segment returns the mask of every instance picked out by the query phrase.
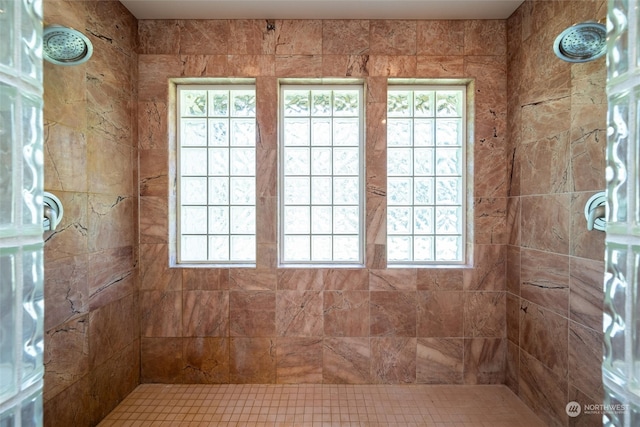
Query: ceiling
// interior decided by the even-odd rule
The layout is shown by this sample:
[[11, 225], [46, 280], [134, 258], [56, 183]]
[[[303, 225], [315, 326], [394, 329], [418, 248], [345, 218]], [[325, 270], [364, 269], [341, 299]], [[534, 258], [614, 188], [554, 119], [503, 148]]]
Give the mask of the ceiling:
[[141, 19], [507, 19], [524, 0], [120, 0], [136, 18]]

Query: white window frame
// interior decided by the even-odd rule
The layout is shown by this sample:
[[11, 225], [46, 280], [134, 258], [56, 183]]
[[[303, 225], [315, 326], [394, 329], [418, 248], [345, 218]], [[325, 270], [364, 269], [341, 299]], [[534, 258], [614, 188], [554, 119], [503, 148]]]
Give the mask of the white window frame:
[[[278, 172], [278, 254], [279, 266], [285, 267], [289, 266], [296, 267], [312, 267], [321, 268], [329, 266], [342, 267], [364, 267], [365, 247], [365, 220], [366, 216], [365, 207], [366, 196], [365, 191], [366, 180], [365, 169], [366, 152], [365, 125], [365, 98], [364, 84], [361, 80], [333, 81], [318, 83], [311, 83], [307, 80], [300, 82], [288, 80], [280, 82], [278, 107], [279, 125]], [[358, 114], [359, 130], [358, 201], [359, 216], [358, 239], [358, 246], [359, 256], [357, 260], [298, 260], [285, 260], [284, 210], [285, 206], [284, 183], [285, 179], [283, 155], [284, 149], [284, 91], [289, 90], [342, 90], [357, 90], [359, 94], [359, 110]], [[310, 259], [312, 255], [312, 243], [310, 238]], [[331, 233], [332, 238], [341, 234]], [[314, 236], [311, 229], [308, 236]], [[315, 117], [310, 115], [297, 117]], [[314, 206], [310, 200], [308, 206]], [[339, 176], [332, 173], [331, 177]], [[330, 204], [332, 207], [341, 205]], [[313, 176], [310, 170], [309, 177]], [[330, 115], [332, 119], [337, 116]], [[312, 190], [310, 187], [310, 198]]]
[[[436, 239], [439, 235], [434, 228], [433, 241], [434, 260], [416, 260], [413, 256], [413, 247], [411, 248], [412, 260], [403, 260], [391, 261], [387, 258], [387, 266], [392, 267], [413, 267], [464, 266], [468, 265], [469, 247], [471, 235], [471, 228], [466, 219], [471, 217], [469, 210], [472, 204], [468, 196], [469, 169], [468, 160], [468, 150], [470, 150], [467, 139], [467, 129], [471, 119], [468, 115], [468, 94], [469, 88], [466, 83], [454, 84], [441, 84], [429, 82], [405, 83], [394, 83], [390, 81], [387, 90], [387, 94], [391, 91], [442, 91], [453, 90], [462, 92], [461, 113], [460, 118], [462, 119], [460, 141], [460, 145], [462, 152], [460, 170], [461, 186], [460, 203], [461, 215], [461, 255], [459, 260], [438, 260], [434, 258], [437, 251]], [[389, 240], [391, 235], [387, 233], [387, 254], [389, 250]], [[413, 113], [409, 118], [413, 120], [417, 117]], [[434, 200], [433, 207], [448, 205], [438, 205]], [[415, 150], [415, 145], [411, 142], [410, 148]], [[411, 237], [421, 236], [411, 232]], [[411, 203], [410, 207], [422, 206]], [[438, 176], [434, 170], [434, 178]], [[437, 148], [437, 143], [434, 139], [434, 143]], [[434, 120], [434, 133], [436, 127]], [[416, 177], [412, 172], [411, 177]], [[447, 236], [445, 233], [439, 236]], [[386, 221], [389, 217], [387, 212]], [[387, 208], [392, 205], [387, 204]], [[387, 151], [389, 147], [387, 142]], [[387, 171], [387, 180], [389, 175]], [[434, 221], [436, 220], [434, 212]]]
[[[175, 193], [176, 211], [176, 222], [175, 226], [176, 234], [175, 242], [176, 246], [175, 260], [176, 264], [181, 266], [222, 267], [254, 267], [257, 262], [257, 219], [257, 194], [254, 195], [255, 226], [253, 236], [256, 241], [253, 260], [233, 260], [229, 258], [225, 260], [208, 260], [209, 242], [207, 242], [207, 260], [183, 260], [181, 248], [182, 242], [182, 203], [182, 169], [181, 153], [182, 149], [182, 104], [181, 91], [188, 90], [252, 90], [257, 95], [255, 83], [246, 81], [237, 84], [233, 83], [194, 84], [184, 83], [176, 83], [176, 109], [175, 113], [176, 127], [176, 148], [175, 152], [176, 164], [176, 189]], [[257, 161], [257, 139], [258, 125], [256, 111], [255, 124], [256, 140], [253, 145], [254, 155]], [[221, 205], [212, 205], [207, 201], [207, 216], [207, 234], [197, 234], [209, 237], [209, 206], [223, 206]], [[207, 115], [202, 118], [207, 119], [207, 145], [202, 148], [210, 148], [208, 123], [212, 116]], [[257, 187], [257, 163], [254, 167], [254, 187]], [[207, 170], [207, 194], [208, 196], [209, 180], [212, 176]], [[233, 205], [229, 199], [227, 206], [230, 210]], [[228, 236], [234, 235], [229, 228]], [[233, 176], [229, 171], [229, 178]], [[229, 256], [231, 249], [229, 245]], [[231, 126], [228, 131], [231, 133]], [[231, 226], [230, 221], [229, 217], [229, 227]]]

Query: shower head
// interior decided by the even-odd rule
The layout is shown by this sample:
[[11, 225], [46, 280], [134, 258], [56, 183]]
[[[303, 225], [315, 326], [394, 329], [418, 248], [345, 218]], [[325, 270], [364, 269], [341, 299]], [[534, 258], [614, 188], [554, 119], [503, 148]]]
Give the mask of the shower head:
[[597, 22], [584, 22], [572, 26], [566, 29], [555, 39], [554, 46], [554, 51], [560, 59], [570, 62], [586, 62], [597, 59], [606, 53], [606, 26]]
[[46, 60], [57, 65], [77, 65], [86, 62], [91, 56], [93, 52], [93, 46], [89, 39], [82, 33], [74, 29], [56, 25], [50, 25], [45, 28], [43, 32], [43, 55]]

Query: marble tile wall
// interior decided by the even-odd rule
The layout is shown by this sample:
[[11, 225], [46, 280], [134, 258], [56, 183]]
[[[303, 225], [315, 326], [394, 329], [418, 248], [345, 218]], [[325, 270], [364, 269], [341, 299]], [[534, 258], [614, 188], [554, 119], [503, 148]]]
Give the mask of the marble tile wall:
[[583, 212], [585, 203], [592, 194], [605, 189], [606, 103], [605, 93], [606, 73], [605, 57], [589, 63], [572, 64], [559, 60], [551, 50], [555, 37], [568, 26], [582, 21], [603, 19], [606, 14], [606, 0], [565, 1], [561, 2], [528, 0], [507, 20], [508, 94], [508, 150], [510, 184], [507, 203], [508, 239], [507, 256], [507, 355], [506, 384], [550, 426], [601, 425], [601, 415], [585, 415], [570, 419], [566, 414], [565, 405], [572, 400], [585, 404], [603, 401], [603, 391], [601, 381], [604, 232], [587, 231]]
[[44, 23], [71, 26], [89, 36], [95, 51], [89, 62], [76, 66], [56, 66], [44, 61], [44, 114], [45, 136], [44, 151], [45, 189], [57, 195], [63, 202], [65, 213], [59, 228], [45, 243], [45, 349], [44, 422], [46, 426], [87, 426], [96, 424], [139, 383], [139, 356], [140, 352], [137, 256], [137, 212], [138, 208], [137, 151], [136, 77], [137, 73], [136, 41], [137, 21], [118, 1], [44, 0]]
[[[140, 314], [141, 382], [264, 383], [504, 383], [508, 345], [506, 322], [507, 216], [509, 179], [507, 167], [507, 45], [505, 21], [274, 20], [275, 30], [268, 30], [265, 20], [141, 20], [138, 24], [139, 52], [138, 136], [140, 172]], [[356, 77], [366, 84], [366, 145], [367, 179], [366, 269], [279, 269], [276, 262], [277, 84], [283, 77]], [[258, 96], [258, 253], [256, 269], [181, 269], [168, 267], [171, 224], [168, 224], [172, 127], [167, 118], [171, 108], [168, 80], [180, 77], [255, 77]], [[387, 78], [468, 78], [475, 119], [472, 124], [474, 217], [474, 267], [462, 269], [387, 269], [385, 254], [386, 127], [385, 122]]]

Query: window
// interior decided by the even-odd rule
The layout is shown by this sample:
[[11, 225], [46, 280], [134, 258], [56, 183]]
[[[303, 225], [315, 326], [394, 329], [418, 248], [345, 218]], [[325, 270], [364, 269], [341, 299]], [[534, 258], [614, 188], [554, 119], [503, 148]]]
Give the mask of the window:
[[308, 86], [281, 84], [280, 103], [281, 133], [280, 148], [280, 261], [286, 264], [306, 263], [313, 264], [363, 264], [363, 172], [364, 168], [363, 149], [363, 85]]
[[210, 86], [178, 85], [178, 180], [177, 184], [178, 228], [178, 263], [219, 263], [240, 264], [255, 263], [256, 257], [255, 148], [256, 142], [256, 99], [254, 86], [238, 86], [224, 85]]
[[434, 264], [461, 263], [465, 262], [466, 230], [465, 181], [466, 165], [465, 140], [466, 90], [465, 86], [439, 87], [422, 85], [418, 86], [388, 86], [387, 126], [387, 258], [389, 264]]

